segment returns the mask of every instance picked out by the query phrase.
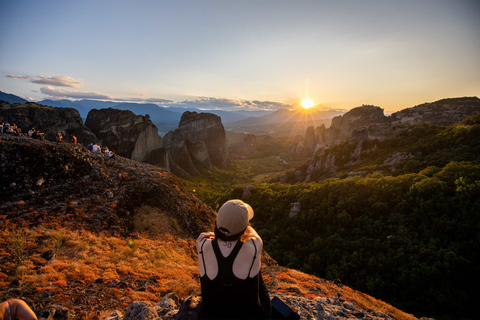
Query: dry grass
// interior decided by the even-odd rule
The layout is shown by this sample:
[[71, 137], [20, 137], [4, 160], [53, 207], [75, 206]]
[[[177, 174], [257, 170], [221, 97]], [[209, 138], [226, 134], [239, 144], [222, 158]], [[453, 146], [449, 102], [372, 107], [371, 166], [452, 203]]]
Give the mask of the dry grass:
[[153, 207], [149, 206], [142, 206], [136, 210], [134, 221], [135, 230], [146, 233], [151, 237], [155, 238], [159, 235], [166, 234], [173, 234], [177, 231], [178, 227], [178, 222], [174, 219], [169, 216], [158, 208]]
[[[198, 270], [194, 239], [181, 238], [171, 234], [174, 230], [168, 219], [162, 213], [149, 208], [143, 208], [143, 216], [139, 223], [139, 227], [156, 218], [163, 222], [147, 230], [136, 239], [118, 237], [102, 233], [98, 234], [83, 230], [71, 230], [67, 228], [46, 228], [41, 226], [29, 229], [0, 230], [0, 259], [3, 263], [0, 279], [0, 294], [4, 294], [12, 280], [19, 279], [23, 287], [33, 288], [28, 298], [35, 302], [40, 294], [48, 294], [54, 303], [61, 304], [77, 312], [87, 311], [86, 319], [97, 319], [115, 309], [125, 309], [132, 301], [145, 300], [156, 304], [165, 293], [173, 292], [178, 297], [184, 297], [194, 292], [199, 292]], [[363, 309], [372, 309], [384, 312], [396, 319], [412, 320], [416, 318], [378, 300], [344, 286], [338, 286], [328, 281], [294, 270], [279, 267], [266, 256], [264, 260], [264, 280], [272, 293], [277, 292], [292, 295], [300, 295], [310, 298], [340, 296]], [[47, 250], [54, 250], [56, 254], [54, 259], [47, 261], [40, 255]], [[17, 239], [24, 244], [18, 246], [9, 245]], [[14, 255], [21, 257], [22, 264], [15, 263]], [[154, 237], [148, 235], [156, 229]], [[41, 303], [32, 306], [41, 308]]]
[[[0, 256], [2, 261], [12, 260], [12, 252], [22, 258], [22, 264], [18, 266], [15, 262], [5, 263], [0, 274], [0, 289], [0, 294], [5, 292], [11, 280], [18, 279], [24, 287], [32, 287], [35, 294], [46, 292], [55, 295], [55, 302], [70, 302], [80, 298], [85, 299], [84, 288], [90, 286], [104, 286], [91, 295], [103, 294], [105, 290], [115, 297], [110, 303], [104, 301], [106, 310], [121, 309], [133, 301], [146, 300], [156, 304], [165, 293], [173, 292], [181, 297], [199, 290], [198, 274], [194, 240], [186, 240], [167, 234], [157, 234], [155, 239], [141, 236], [137, 239], [123, 239], [103, 234], [96, 234], [86, 231], [73, 231], [63, 228], [57, 229], [37, 228], [21, 230], [25, 246], [7, 247], [8, 241], [18, 238], [19, 231], [0, 231]], [[56, 251], [56, 257], [48, 262], [40, 255], [48, 250]], [[88, 314], [88, 318], [98, 316], [98, 312], [92, 309]], [[96, 299], [89, 295], [88, 300]], [[118, 282], [125, 283], [115, 287]], [[93, 307], [83, 306], [87, 310]]]

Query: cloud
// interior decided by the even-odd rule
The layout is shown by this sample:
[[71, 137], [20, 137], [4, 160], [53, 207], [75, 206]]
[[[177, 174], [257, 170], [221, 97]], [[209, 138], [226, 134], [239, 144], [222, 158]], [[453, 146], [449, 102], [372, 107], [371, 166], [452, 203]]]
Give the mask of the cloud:
[[62, 89], [56, 89], [50, 86], [40, 88], [40, 92], [47, 95], [54, 97], [61, 98], [86, 99], [90, 99], [111, 100], [116, 100], [114, 97], [102, 94], [90, 92], [80, 92], [70, 91]]
[[283, 108], [291, 108], [291, 105], [278, 102], [264, 101], [259, 101], [257, 100], [251, 101], [240, 99], [212, 98], [214, 97], [199, 97], [193, 100], [188, 100], [168, 105], [173, 107], [190, 108], [194, 108], [206, 110], [233, 110], [231, 111], [240, 110], [265, 110], [272, 111]]
[[56, 86], [79, 88], [83, 86], [83, 82], [80, 80], [65, 76], [61, 76], [47, 77], [41, 75], [39, 76], [23, 76], [7, 75], [6, 78], [17, 79], [28, 80], [33, 83], [38, 84]]
[[20, 76], [8, 75], [5, 77], [15, 79], [30, 79], [33, 77], [29, 76]]
[[159, 98], [117, 98], [113, 100], [118, 100], [116, 101], [134, 102], [147, 103], [164, 104], [172, 103], [175, 101]]

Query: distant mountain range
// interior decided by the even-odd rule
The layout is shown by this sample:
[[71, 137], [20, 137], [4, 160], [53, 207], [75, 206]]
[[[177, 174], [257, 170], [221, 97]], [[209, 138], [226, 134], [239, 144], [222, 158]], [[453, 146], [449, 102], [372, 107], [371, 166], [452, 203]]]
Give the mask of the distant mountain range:
[[[292, 131], [286, 128], [293, 125], [298, 127], [303, 123], [307, 123], [320, 120], [326, 122], [335, 116], [345, 113], [348, 110], [333, 110], [316, 108], [295, 110], [281, 109], [274, 111], [266, 111], [262, 110], [254, 111], [249, 111], [206, 110], [194, 108], [170, 107], [164, 107], [156, 104], [140, 103], [131, 103], [110, 101], [90, 100], [54, 100], [46, 99], [35, 103], [47, 106], [65, 108], [73, 108], [79, 111], [81, 118], [85, 120], [90, 110], [95, 109], [113, 108], [123, 110], [129, 110], [138, 115], [149, 115], [151, 120], [157, 127], [162, 135], [170, 130], [175, 129], [179, 122], [182, 115], [185, 111], [189, 111], [201, 113], [206, 112], [220, 116], [224, 125], [233, 131], [238, 130], [243, 132], [260, 133], [276, 132], [283, 136], [283, 131], [288, 132]], [[4, 93], [0, 91], [0, 99], [12, 103], [25, 103], [29, 101], [12, 94]], [[274, 129], [269, 127], [274, 126]]]
[[280, 109], [273, 112], [269, 114], [253, 118], [250, 118], [230, 123], [229, 126], [237, 126], [260, 125], [284, 123], [293, 123], [306, 122], [315, 120], [319, 120], [330, 119], [336, 116], [341, 115], [348, 110], [342, 110], [324, 109], [313, 107], [309, 109], [302, 109], [302, 108], [293, 110], [285, 109]]
[[193, 108], [163, 107], [156, 104], [136, 103], [122, 103], [110, 101], [86, 100], [70, 101], [72, 100], [43, 100], [36, 103], [54, 107], [68, 107], [77, 109], [83, 119], [86, 119], [88, 112], [92, 109], [96, 109], [111, 108], [123, 110], [129, 110], [138, 115], [144, 115], [148, 114], [153, 122], [157, 124], [165, 124], [163, 125], [173, 124], [177, 125], [179, 123], [181, 116], [185, 111], [206, 112], [215, 114], [221, 117], [223, 123], [228, 123], [243, 120], [252, 117], [260, 116], [271, 112], [269, 111], [235, 111], [213, 110], [202, 110]]
[[8, 94], [0, 91], [0, 99], [1, 101], [5, 101], [9, 103], [25, 103], [29, 101], [12, 94]]

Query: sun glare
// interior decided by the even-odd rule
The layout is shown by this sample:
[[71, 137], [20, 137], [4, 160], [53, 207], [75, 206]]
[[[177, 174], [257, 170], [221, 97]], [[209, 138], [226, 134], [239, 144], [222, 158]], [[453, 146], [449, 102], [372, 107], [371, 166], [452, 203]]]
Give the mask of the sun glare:
[[313, 101], [308, 98], [307, 98], [303, 100], [301, 104], [303, 108], [308, 109], [314, 106], [316, 104]]

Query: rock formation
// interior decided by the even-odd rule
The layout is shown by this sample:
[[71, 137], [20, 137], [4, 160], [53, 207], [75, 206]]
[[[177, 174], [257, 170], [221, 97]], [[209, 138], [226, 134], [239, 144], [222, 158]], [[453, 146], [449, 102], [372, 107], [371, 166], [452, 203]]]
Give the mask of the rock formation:
[[209, 113], [199, 113], [186, 111], [182, 116], [179, 124], [178, 129], [168, 132], [164, 139], [164, 145], [169, 154], [170, 167], [172, 172], [178, 176], [185, 177], [198, 174], [202, 170], [210, 170], [215, 166], [221, 168], [226, 168], [229, 160], [227, 149], [226, 136], [224, 128], [220, 117]]
[[88, 114], [85, 124], [95, 133], [99, 140], [101, 145], [105, 145], [110, 149], [114, 150], [117, 154], [131, 159], [148, 163], [158, 165], [169, 170], [168, 158], [161, 139], [159, 135], [156, 127], [151, 121], [149, 116], [135, 115], [132, 111], [107, 108], [109, 109], [92, 109]]
[[300, 213], [301, 209], [301, 203], [299, 202], [293, 202], [295, 203], [291, 203], [290, 206], [289, 218], [294, 217]]
[[[480, 99], [476, 97], [442, 99], [436, 102], [423, 104], [397, 112], [388, 117], [384, 115], [383, 108], [367, 105], [355, 108], [343, 115], [333, 118], [331, 126], [327, 128], [323, 125], [315, 128], [312, 126], [307, 128], [304, 141], [297, 146], [297, 151], [303, 147], [314, 159], [308, 163], [306, 170], [296, 171], [295, 176], [297, 181], [310, 182], [312, 174], [321, 172], [325, 176], [330, 176], [337, 173], [338, 159], [328, 152], [328, 148], [348, 140], [355, 145], [350, 158], [354, 158], [343, 166], [354, 166], [358, 164], [360, 156], [376, 150], [375, 146], [365, 149], [364, 141], [375, 140], [382, 141], [394, 138], [405, 130], [405, 126], [423, 123], [442, 126], [449, 126], [460, 122], [470, 116], [480, 113]], [[413, 155], [399, 153], [383, 164], [391, 166], [399, 161], [411, 158]], [[287, 176], [282, 176], [279, 181], [284, 184], [287, 180]], [[354, 172], [350, 175], [364, 175], [364, 172]]]
[[410, 108], [404, 109], [392, 114], [391, 118], [391, 122], [393, 125], [402, 124], [419, 124], [424, 123], [445, 126], [449, 126], [459, 122], [468, 117], [480, 113], [480, 99], [477, 97], [465, 97], [463, 98], [452, 98], [440, 100], [432, 103], [426, 103]]
[[256, 187], [252, 185], [248, 185], [243, 188], [242, 200], [243, 199], [244, 199], [251, 195], [252, 190], [256, 189], [254, 188]]
[[15, 124], [25, 133], [33, 127], [38, 130], [45, 133], [45, 139], [54, 141], [58, 132], [62, 133], [63, 138], [68, 139], [70, 134], [74, 134], [77, 138], [77, 142], [84, 144], [93, 141], [97, 141], [96, 136], [84, 125], [79, 113], [76, 109], [70, 108], [58, 108], [43, 106], [32, 102], [24, 103], [16, 103], [12, 104], [2, 101], [0, 104], [0, 122]]
[[[356, 130], [365, 128], [373, 125], [377, 125], [385, 123], [388, 123], [388, 118], [384, 115], [384, 111], [379, 107], [367, 105], [355, 108], [346, 113], [342, 116], [333, 117], [331, 126], [327, 129], [319, 128], [315, 131], [317, 140], [321, 145], [326, 146], [337, 144], [344, 141], [352, 136], [352, 135]], [[309, 132], [307, 128], [307, 133]]]

